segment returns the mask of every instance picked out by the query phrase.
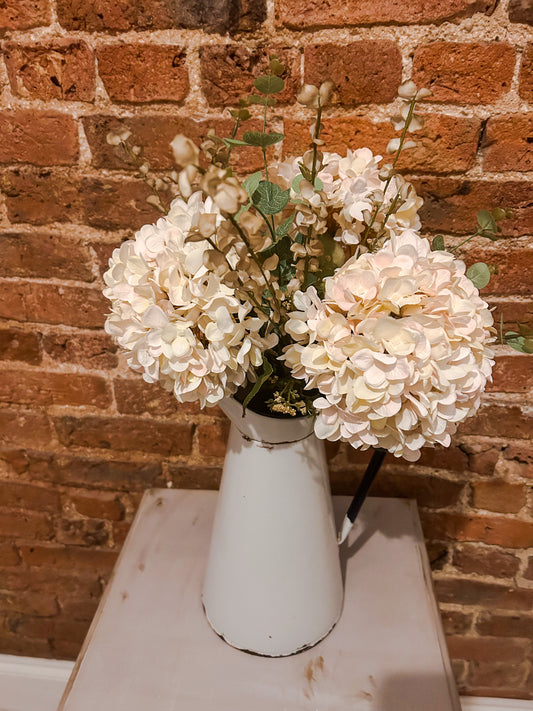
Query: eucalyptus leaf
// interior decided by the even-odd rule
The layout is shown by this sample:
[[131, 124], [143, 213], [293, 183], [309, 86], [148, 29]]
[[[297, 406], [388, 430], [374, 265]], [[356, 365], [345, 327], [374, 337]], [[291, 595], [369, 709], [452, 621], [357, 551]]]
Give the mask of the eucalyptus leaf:
[[484, 262], [479, 262], [474, 264], [467, 270], [466, 275], [478, 289], [482, 289], [489, 283], [491, 275], [490, 269]]
[[299, 194], [300, 190], [300, 186], [299, 188], [301, 182], [304, 178], [304, 177], [301, 173], [296, 176], [295, 177], [292, 182], [292, 189], [293, 189], [295, 193]]
[[436, 235], [433, 240], [432, 243], [432, 250], [435, 251], [445, 251], [445, 244], [443, 235]]
[[261, 105], [272, 106], [276, 104], [276, 98], [268, 96], [250, 95], [248, 100], [250, 104], [257, 104]]
[[288, 203], [290, 194], [290, 190], [284, 190], [278, 185], [269, 181], [261, 180], [257, 188], [252, 197], [253, 203], [263, 212], [268, 215], [276, 214], [282, 211]]
[[294, 212], [276, 228], [276, 236], [280, 238], [286, 236], [288, 233], [292, 224], [294, 217]]
[[249, 131], [244, 133], [243, 140], [247, 145], [265, 148], [280, 142], [284, 139], [284, 134], [278, 133], [264, 133], [256, 131]]
[[478, 212], [477, 218], [479, 227], [484, 231], [497, 232], [497, 225], [495, 220], [492, 214], [486, 209], [483, 209]]
[[320, 178], [316, 177], [314, 182], [314, 186], [315, 190], [319, 191], [323, 190], [324, 186], [323, 182], [322, 181]]
[[265, 356], [263, 356], [262, 371], [258, 376], [256, 381], [252, 389], [246, 396], [242, 404], [243, 406], [242, 416], [244, 417], [246, 409], [249, 404], [252, 400], [259, 392], [262, 387], [268, 379], [273, 374], [273, 368], [271, 364]]
[[282, 91], [285, 85], [284, 80], [274, 74], [258, 76], [254, 81], [254, 87], [261, 93], [267, 95], [276, 94]]
[[527, 354], [533, 353], [533, 338], [528, 338], [519, 335], [514, 332], [507, 332], [505, 335], [505, 343], [515, 350]]
[[257, 171], [244, 180], [242, 186], [247, 193], [250, 197], [254, 194], [261, 180], [262, 175], [261, 171]]
[[242, 140], [229, 138], [224, 138], [223, 141], [227, 146], [244, 146], [249, 145], [247, 142]]

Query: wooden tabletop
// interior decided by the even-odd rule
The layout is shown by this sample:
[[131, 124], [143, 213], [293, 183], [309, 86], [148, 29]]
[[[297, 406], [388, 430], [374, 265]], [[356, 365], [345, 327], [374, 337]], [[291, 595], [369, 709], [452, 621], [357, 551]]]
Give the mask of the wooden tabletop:
[[[426, 551], [414, 501], [396, 499], [369, 498], [341, 553], [346, 580], [343, 616], [331, 634], [316, 647], [291, 657], [272, 659], [250, 655], [229, 647], [215, 635], [204, 618], [200, 595], [217, 492], [180, 490], [150, 490], [145, 495], [114, 572], [57, 711], [460, 711], [460, 705], [450, 666], [432, 586]], [[335, 496], [335, 505], [340, 521], [350, 500]]]

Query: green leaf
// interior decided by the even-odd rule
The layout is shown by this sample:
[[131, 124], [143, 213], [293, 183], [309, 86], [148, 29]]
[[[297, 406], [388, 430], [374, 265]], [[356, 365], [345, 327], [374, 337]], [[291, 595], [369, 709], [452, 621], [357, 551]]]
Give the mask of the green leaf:
[[254, 81], [254, 87], [261, 93], [267, 95], [276, 94], [282, 91], [285, 85], [284, 81], [278, 76], [273, 74], [269, 75], [258, 76]]
[[223, 141], [227, 146], [244, 146], [249, 145], [248, 143], [242, 140], [229, 138], [224, 138]]
[[277, 133], [264, 133], [256, 131], [249, 131], [244, 133], [243, 140], [247, 145], [254, 146], [258, 146], [264, 148], [278, 143], [283, 140], [285, 134]]
[[268, 215], [276, 214], [282, 211], [288, 203], [290, 192], [289, 190], [284, 190], [278, 185], [269, 181], [262, 180], [259, 184], [257, 189], [252, 196], [253, 203], [263, 212]]
[[294, 217], [294, 212], [276, 228], [276, 236], [280, 238], [285, 237], [288, 233], [292, 224]]
[[493, 219], [497, 222], [506, 219], [507, 215], [507, 211], [502, 208], [498, 207], [494, 209], [493, 209], [491, 214], [492, 214]]
[[296, 176], [295, 177], [292, 182], [292, 188], [297, 195], [300, 191], [300, 187], [299, 187], [301, 182], [304, 178], [304, 177], [301, 173]]
[[243, 182], [242, 186], [247, 193], [251, 197], [255, 192], [261, 180], [262, 175], [261, 171], [256, 171], [258, 172], [252, 174]]
[[435, 251], [445, 251], [445, 244], [443, 235], [436, 235], [432, 242], [432, 250]]
[[272, 106], [276, 104], [276, 99], [272, 97], [255, 95], [250, 95], [248, 100], [250, 104], [257, 104], [269, 106]]
[[271, 364], [267, 359], [266, 356], [263, 356], [262, 369], [262, 373], [258, 375], [258, 377], [251, 391], [248, 393], [243, 402], [243, 407], [242, 416], [244, 417], [247, 406], [258, 393], [264, 384], [273, 373], [273, 368]]
[[505, 343], [515, 350], [527, 354], [533, 353], [533, 338], [528, 338], [519, 335], [514, 332], [507, 332], [505, 335]]
[[285, 70], [284, 64], [282, 64], [277, 56], [273, 55], [270, 59], [269, 66], [271, 72], [277, 76], [281, 76]]
[[323, 182], [322, 181], [320, 178], [316, 177], [314, 182], [314, 186], [315, 190], [319, 191], [323, 190], [324, 186]]
[[478, 212], [477, 218], [479, 227], [484, 231], [495, 232], [497, 231], [497, 225], [495, 220], [491, 213], [487, 209], [483, 209]]
[[491, 274], [489, 267], [483, 262], [479, 262], [474, 264], [467, 270], [466, 275], [473, 283], [478, 289], [482, 289], [489, 283]]
[[308, 182], [312, 182], [312, 173], [303, 163], [299, 163], [300, 170], [302, 175]]

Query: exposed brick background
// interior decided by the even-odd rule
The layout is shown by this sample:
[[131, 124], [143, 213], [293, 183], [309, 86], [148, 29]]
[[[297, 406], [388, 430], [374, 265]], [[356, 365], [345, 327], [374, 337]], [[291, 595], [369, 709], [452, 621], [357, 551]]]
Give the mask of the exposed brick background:
[[[450, 245], [474, 228], [478, 208], [502, 206], [513, 209], [499, 243], [477, 240], [464, 255], [468, 262], [484, 260], [499, 267], [485, 293], [507, 326], [533, 319], [530, 276], [533, 269], [533, 6], [529, 0], [454, 0], [397, 2], [393, 0], [276, 0], [268, 13], [265, 0], [93, 0], [5, 0], [0, 3], [0, 256], [0, 652], [67, 658], [75, 658], [145, 488], [157, 486], [217, 488], [228, 429], [220, 412], [179, 405], [167, 393], [133, 375], [102, 328], [108, 302], [101, 296], [102, 274], [112, 249], [157, 215], [146, 201], [147, 189], [106, 143], [107, 132], [125, 123], [156, 171], [173, 166], [169, 141], [180, 131], [199, 141], [211, 124], [225, 132], [232, 126], [222, 105], [246, 92], [272, 50], [287, 64], [286, 86], [272, 121], [288, 135], [283, 148], [271, 149], [273, 158], [307, 149], [309, 116], [294, 101], [300, 82], [333, 79], [338, 88], [323, 118], [327, 148], [341, 151], [366, 145], [382, 155], [393, 132], [388, 118], [397, 112], [396, 93], [400, 81], [412, 77], [435, 92], [420, 109], [427, 119], [416, 149], [404, 155], [400, 165], [424, 196], [423, 229], [427, 235], [442, 232]], [[374, 486], [373, 494], [414, 498], [418, 501], [457, 680], [462, 693], [533, 699], [533, 526], [532, 359], [499, 347], [494, 377], [479, 414], [464, 425], [448, 450], [426, 450], [417, 465], [389, 459]], [[350, 494], [364, 471], [368, 456], [331, 442], [327, 446], [334, 492]], [[235, 151], [240, 171], [260, 168], [258, 151]]]

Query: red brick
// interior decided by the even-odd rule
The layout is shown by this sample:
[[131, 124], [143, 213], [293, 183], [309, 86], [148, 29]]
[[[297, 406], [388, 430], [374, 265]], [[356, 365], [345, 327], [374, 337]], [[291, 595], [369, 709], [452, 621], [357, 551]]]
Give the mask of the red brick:
[[468, 456], [460, 447], [455, 446], [445, 447], [435, 446], [437, 447], [424, 447], [421, 451], [421, 457], [416, 466], [418, 465], [458, 472], [466, 471], [469, 467]]
[[35, 412], [23, 412], [19, 410], [9, 409], [0, 409], [0, 430], [2, 433], [2, 446], [45, 446], [49, 444], [51, 437], [50, 426], [46, 414]]
[[8, 110], [0, 112], [0, 163], [29, 163], [42, 166], [57, 165], [67, 165], [75, 163], [78, 158], [78, 129], [75, 120], [70, 116], [63, 113], [49, 111], [21, 110]]
[[171, 481], [176, 488], [187, 489], [203, 489], [216, 490], [219, 488], [222, 471], [220, 467], [210, 466], [192, 466], [180, 464], [168, 463], [168, 470]]
[[472, 625], [473, 615], [456, 610], [441, 610], [441, 618], [445, 634], [448, 635], [461, 635], [470, 630]]
[[130, 451], [134, 450], [154, 453], [164, 456], [190, 454], [192, 442], [192, 426], [185, 424], [151, 421], [134, 418], [76, 417], [65, 416], [53, 419], [60, 442], [66, 446], [79, 446]]
[[489, 694], [494, 696], [493, 691], [499, 692], [498, 695], [509, 697], [507, 689], [512, 689], [519, 698], [524, 698], [520, 693], [519, 689], [522, 687], [527, 674], [527, 666], [524, 659], [523, 664], [513, 663], [508, 663], [496, 661], [489, 662], [479, 661], [472, 661], [469, 666], [469, 671], [467, 677], [467, 682], [469, 690], [477, 695], [478, 691], [484, 695]]
[[495, 323], [499, 326], [501, 318], [503, 317], [504, 333], [508, 330], [516, 331], [517, 323], [529, 323], [533, 318], [533, 300], [523, 297], [519, 300], [510, 298], [506, 299], [491, 299], [491, 303], [495, 308], [493, 314]]
[[464, 252], [462, 249], [457, 251], [458, 256], [469, 264], [481, 261], [497, 266], [497, 273], [492, 275], [488, 286], [483, 290], [483, 294], [500, 295], [529, 295], [531, 291], [531, 285], [527, 275], [533, 268], [533, 249], [529, 248], [527, 244], [515, 244], [510, 240], [503, 243], [498, 241], [495, 246], [482, 243], [480, 246], [469, 246], [473, 243], [465, 245]]
[[53, 545], [20, 545], [19, 550], [25, 565], [36, 567], [41, 567], [47, 570], [57, 569], [61, 570], [103, 574], [109, 574], [115, 565], [118, 554], [112, 551], [87, 549], [74, 546], [69, 547]]
[[0, 567], [10, 567], [18, 565], [21, 561], [20, 555], [18, 554], [17, 550], [13, 544], [9, 543], [0, 544]]
[[207, 32], [217, 32], [223, 34], [228, 31], [247, 30], [256, 29], [266, 16], [266, 6], [264, 0], [245, 0], [239, 4], [239, 9], [228, 0], [219, 0], [207, 4], [202, 0], [190, 0], [186, 3], [170, 3], [164, 0], [94, 0], [89, 3], [79, 0], [58, 0], [57, 7], [58, 17], [62, 26], [71, 30], [102, 31], [121, 32], [130, 30], [141, 31], [172, 29], [201, 29]]
[[8, 276], [37, 277], [81, 280], [90, 282], [94, 280], [94, 276], [92, 272], [90, 252], [86, 246], [75, 240], [67, 239], [59, 235], [41, 232], [28, 234], [22, 233], [14, 233], [0, 234], [0, 248], [2, 255], [2, 261], [0, 265], [0, 276]]
[[46, 100], [58, 99], [80, 101], [93, 101], [95, 93], [95, 61], [92, 49], [84, 41], [72, 41], [66, 38], [43, 44], [26, 44], [18, 42], [9, 42], [4, 44], [4, 55], [12, 91], [17, 97]]
[[533, 134], [533, 113], [516, 115], [507, 115], [490, 118], [487, 124], [482, 146], [483, 156], [483, 169], [487, 171], [521, 171], [525, 172], [533, 170], [533, 142], [530, 138]]
[[83, 493], [73, 494], [69, 496], [69, 501], [73, 506], [77, 513], [87, 517], [114, 521], [118, 521], [124, 519], [125, 508], [121, 501], [115, 494], [104, 492], [95, 492], [93, 493]]
[[240, 98], [252, 92], [254, 80], [268, 65], [270, 55], [276, 55], [287, 69], [282, 76], [285, 82], [285, 89], [275, 96], [277, 103], [286, 103], [293, 100], [301, 85], [300, 54], [298, 50], [289, 47], [277, 46], [254, 48], [249, 48], [241, 44], [231, 44], [227, 45], [210, 45], [200, 48], [200, 58], [203, 90], [209, 104], [213, 106], [221, 106], [236, 105]]
[[[107, 144], [107, 134], [124, 126], [132, 132], [128, 142], [132, 145], [138, 145], [144, 148], [143, 155], [154, 170], [176, 168], [170, 144], [177, 134], [185, 134], [198, 145], [203, 141], [210, 129], [214, 128], [219, 136], [230, 136], [233, 126], [233, 120], [221, 119], [196, 120], [165, 115], [143, 115], [120, 119], [110, 116], [89, 116], [83, 119], [86, 134], [91, 148], [93, 164], [99, 168], [131, 169], [135, 167], [129, 159], [125, 159], [122, 149]], [[237, 147], [232, 153], [232, 164], [238, 171], [253, 171], [262, 167], [262, 155], [258, 149]], [[260, 126], [255, 122], [248, 122], [236, 136], [241, 136], [243, 131]]]
[[420, 507], [439, 508], [454, 505], [458, 501], [465, 483], [429, 476], [421, 476], [396, 473], [387, 474], [381, 471], [372, 488], [372, 495], [415, 499]]
[[57, 603], [53, 592], [44, 594], [40, 591], [32, 590], [31, 586], [26, 590], [17, 590], [12, 592], [0, 590], [0, 610], [5, 610], [12, 613], [16, 612], [24, 614], [44, 616], [52, 616], [56, 614], [58, 609]]
[[527, 441], [521, 442], [511, 442], [507, 444], [503, 450], [503, 455], [505, 460], [519, 464], [521, 469], [520, 474], [526, 477], [533, 477], [533, 442]]
[[395, 99], [402, 76], [402, 60], [398, 46], [391, 40], [365, 40], [344, 45], [326, 43], [307, 45], [304, 52], [305, 64], [304, 83], [317, 85], [326, 80], [331, 80], [335, 86], [334, 98], [343, 106], [374, 103], [389, 103]]
[[81, 185], [85, 223], [93, 227], [108, 230], [127, 228], [134, 230], [138, 229], [144, 224], [153, 222], [161, 215], [156, 209], [145, 201], [151, 193], [149, 189], [142, 180], [108, 179], [96, 179], [88, 178], [83, 180]]
[[503, 638], [488, 638], [453, 636], [449, 636], [446, 641], [451, 657], [458, 659], [471, 660], [485, 662], [498, 662], [502, 661], [519, 662], [523, 660], [525, 655], [525, 645], [523, 641], [519, 640], [511, 640]]
[[533, 618], [531, 615], [519, 614], [518, 613], [506, 615], [494, 613], [482, 613], [476, 623], [476, 631], [481, 635], [497, 636], [502, 637], [524, 638], [529, 639], [533, 638]]
[[446, 544], [438, 541], [426, 541], [426, 548], [430, 564], [432, 570], [442, 570], [448, 562], [449, 554], [448, 548]]
[[527, 490], [524, 485], [517, 484], [513, 484], [500, 480], [494, 480], [490, 481], [481, 481], [472, 483], [473, 493], [473, 503], [476, 508], [505, 513], [516, 513], [526, 504]]
[[531, 103], [533, 102], [533, 44], [531, 44], [526, 47], [523, 54], [519, 78], [519, 95], [525, 100]]
[[64, 519], [59, 520], [59, 527], [56, 533], [56, 538], [59, 543], [92, 547], [95, 546], [104, 546], [108, 544], [110, 537], [110, 529], [106, 521], [89, 519], [76, 519], [74, 520]]
[[100, 408], [108, 408], [112, 402], [109, 388], [106, 380], [98, 376], [87, 375], [74, 373], [55, 373], [33, 370], [18, 370], [3, 370], [0, 382], [0, 401], [10, 403], [33, 404], [37, 406], [59, 405], [82, 406], [90, 406]]
[[510, 585], [483, 582], [478, 580], [453, 578], [435, 580], [435, 587], [438, 600], [445, 603], [454, 603], [469, 606], [480, 606], [490, 609], [521, 611], [529, 612], [533, 605], [533, 588], [523, 589]]
[[29, 638], [26, 638], [16, 635], [4, 630], [0, 626], [0, 647], [4, 654], [33, 656], [39, 658], [44, 658], [53, 656], [51, 647], [49, 640]]
[[118, 411], [125, 414], [150, 414], [160, 417], [171, 417], [180, 411], [181, 407], [173, 394], [166, 391], [157, 384], [147, 383], [139, 378], [119, 378], [114, 380], [114, 391]]
[[479, 410], [477, 415], [471, 418], [461, 425], [461, 432], [464, 434], [474, 434], [497, 437], [522, 438], [526, 439], [530, 438], [532, 430], [532, 420], [526, 410], [517, 405], [504, 406], [506, 405], [493, 404], [484, 406]]
[[118, 365], [117, 348], [108, 335], [104, 333], [60, 333], [47, 333], [42, 340], [44, 350], [50, 358], [59, 363], [67, 363], [73, 365], [81, 365], [85, 368], [101, 370], [113, 369]]
[[55, 513], [60, 511], [60, 502], [58, 492], [52, 489], [25, 484], [21, 484], [7, 481], [0, 481], [0, 506]]
[[[432, 114], [425, 114], [425, 127], [416, 133], [417, 147], [404, 152], [398, 163], [399, 169], [417, 171], [428, 173], [446, 173], [466, 170], [474, 164], [481, 123], [479, 119]], [[365, 117], [351, 116], [323, 119], [324, 128], [321, 136], [328, 151], [345, 153], [348, 148], [353, 149], [368, 147], [376, 154], [386, 155], [386, 148], [389, 140], [397, 135], [389, 121], [375, 123]], [[308, 130], [309, 122], [287, 119], [284, 126], [286, 137], [283, 147], [285, 157], [300, 155], [309, 148], [310, 140]]]
[[46, 283], [25, 282], [21, 280], [0, 283], [0, 317], [9, 318], [15, 320], [69, 325], [87, 328], [102, 327], [108, 307], [108, 303], [98, 288], [62, 286]]
[[22, 30], [49, 24], [51, 19], [49, 0], [4, 0], [0, 6], [0, 30]]
[[456, 178], [438, 177], [412, 180], [418, 192], [424, 199], [424, 204], [420, 212], [423, 230], [453, 234], [470, 234], [475, 230], [478, 210], [482, 207], [489, 209], [502, 207], [513, 210], [513, 217], [500, 223], [503, 236], [517, 236], [530, 234], [533, 217], [533, 184], [525, 181], [513, 180], [498, 181], [466, 180]]
[[510, 0], [508, 7], [509, 19], [513, 22], [523, 23], [533, 25], [533, 6], [529, 0]]
[[38, 512], [20, 511], [6, 509], [0, 510], [0, 538], [5, 537], [10, 539], [35, 540], [47, 540], [53, 537], [53, 529], [51, 520], [48, 514]]
[[425, 534], [429, 538], [435, 538], [439, 540], [475, 541], [512, 548], [525, 548], [533, 546], [533, 521], [524, 521], [511, 518], [492, 516], [471, 515], [442, 512], [438, 513], [422, 512], [421, 517]]
[[4, 452], [3, 459], [18, 473], [27, 472], [33, 481], [53, 482], [57, 484], [90, 488], [121, 490], [143, 490], [147, 488], [163, 485], [161, 466], [159, 462], [129, 461], [118, 461], [109, 457], [102, 459], [56, 454], [49, 452], [35, 452], [30, 450], [17, 457], [17, 451]]
[[305, 0], [277, 0], [276, 5], [278, 23], [299, 30], [308, 27], [350, 26], [394, 23], [395, 24], [420, 24], [441, 22], [445, 20], [470, 16], [477, 12], [490, 13], [496, 4], [493, 0], [446, 0], [442, 2], [429, 4], [423, 0], [417, 0], [407, 3], [400, 3], [390, 0], [377, 3], [372, 0], [360, 0], [348, 3], [343, 0], [331, 0], [326, 7], [320, 2], [309, 3]]
[[43, 639], [47, 639], [53, 637], [53, 631], [54, 623], [50, 618], [36, 617], [10, 617], [6, 623], [10, 631], [20, 637], [34, 637]]
[[54, 620], [53, 633], [53, 643], [54, 650], [69, 648], [63, 642], [70, 642], [74, 651], [73, 656], [77, 656], [77, 651], [86, 637], [90, 624], [88, 621], [77, 621], [66, 618]]
[[22, 361], [34, 365], [39, 364], [42, 359], [40, 343], [41, 343], [40, 334], [33, 332], [23, 331], [19, 329], [9, 328], [2, 328], [0, 331], [0, 359], [8, 361]]
[[189, 90], [188, 72], [185, 60], [186, 56], [185, 48], [173, 45], [159, 45], [139, 44], [121, 45], [105, 45], [98, 48], [97, 52], [99, 73], [109, 96], [113, 101], [140, 103], [163, 101], [182, 102], [187, 95]]
[[528, 558], [528, 563], [526, 569], [524, 573], [524, 577], [529, 580], [533, 580], [533, 557]]
[[485, 445], [481, 448], [476, 447], [472, 448], [463, 443], [462, 448], [468, 455], [468, 468], [473, 472], [481, 476], [493, 476], [500, 454], [502, 447], [492, 447], [489, 445]]
[[418, 86], [430, 88], [433, 94], [430, 100], [449, 103], [493, 103], [509, 90], [514, 70], [516, 56], [515, 49], [505, 42], [479, 43], [466, 43], [438, 41], [416, 48], [413, 61], [413, 79]]
[[469, 543], [456, 546], [453, 553], [452, 563], [455, 568], [461, 572], [466, 574], [475, 573], [482, 575], [489, 575], [500, 578], [511, 578], [517, 573], [520, 563], [520, 559], [512, 553], [490, 547], [483, 547], [478, 544], [467, 544]]
[[198, 445], [200, 454], [202, 457], [216, 457], [223, 458], [226, 451], [226, 445], [229, 432], [229, 421], [214, 425], [198, 425]]
[[487, 387], [487, 391], [524, 393], [529, 391], [533, 387], [530, 380], [531, 374], [531, 360], [525, 355], [514, 354], [507, 356], [498, 355], [493, 370], [493, 383]]
[[69, 176], [55, 174], [48, 170], [28, 170], [14, 169], [4, 173], [2, 177], [2, 189], [6, 197], [6, 203], [9, 220], [13, 223], [24, 222], [35, 224], [44, 224], [54, 222], [81, 222], [83, 214], [79, 179]]

